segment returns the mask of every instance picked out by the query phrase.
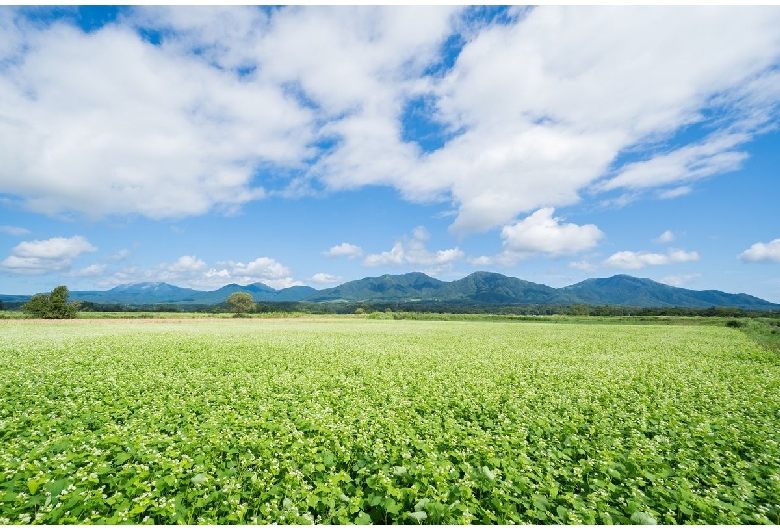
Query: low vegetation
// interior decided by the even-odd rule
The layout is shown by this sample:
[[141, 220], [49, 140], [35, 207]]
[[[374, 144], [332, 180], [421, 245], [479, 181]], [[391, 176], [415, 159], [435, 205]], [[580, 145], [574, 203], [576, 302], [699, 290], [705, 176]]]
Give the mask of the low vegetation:
[[156, 321], [37, 323], [18, 320], [0, 324], [0, 523], [541, 523], [693, 523], [726, 524], [780, 523], [780, 362], [777, 355], [750, 342], [744, 330], [718, 326], [678, 326], [533, 323], [386, 321], [354, 316], [325, 322], [220, 319], [196, 324]]

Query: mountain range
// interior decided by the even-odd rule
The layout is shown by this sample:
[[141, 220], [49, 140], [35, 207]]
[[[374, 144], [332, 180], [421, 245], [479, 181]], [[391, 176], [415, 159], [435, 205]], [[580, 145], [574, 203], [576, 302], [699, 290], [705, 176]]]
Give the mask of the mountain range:
[[[678, 307], [703, 308], [718, 306], [757, 310], [779, 310], [780, 306], [747, 294], [731, 294], [714, 290], [699, 291], [674, 287], [651, 280], [624, 275], [589, 279], [563, 288], [555, 288], [492, 272], [475, 272], [459, 280], [445, 282], [418, 272], [399, 275], [386, 275], [351, 281], [332, 288], [318, 290], [307, 286], [296, 286], [277, 290], [261, 283], [247, 285], [229, 284], [211, 292], [179, 287], [165, 283], [142, 283], [121, 285], [105, 291], [71, 291], [71, 300], [108, 304], [147, 305], [166, 303], [184, 305], [211, 305], [223, 302], [233, 292], [247, 292], [258, 302], [443, 302], [469, 305], [492, 304], [561, 304], [616, 305], [640, 307]], [[25, 302], [30, 296], [0, 295], [0, 300], [8, 302]]]

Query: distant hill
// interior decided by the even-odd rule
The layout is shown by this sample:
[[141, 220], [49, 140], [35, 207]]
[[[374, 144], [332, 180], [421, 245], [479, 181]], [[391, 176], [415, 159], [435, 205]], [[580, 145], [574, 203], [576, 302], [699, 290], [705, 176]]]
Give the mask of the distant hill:
[[296, 286], [277, 290], [261, 283], [256, 283], [243, 286], [236, 284], [229, 284], [213, 291], [202, 291], [179, 287], [163, 282], [157, 283], [144, 283], [121, 285], [106, 291], [71, 291], [71, 300], [108, 304], [147, 305], [166, 303], [184, 305], [188, 304], [199, 305], [212, 305], [224, 302], [231, 293], [238, 292], [245, 292], [250, 294], [256, 302], [278, 302], [299, 301], [316, 292], [316, 289], [306, 286]]
[[641, 307], [676, 307], [705, 308], [714, 306], [735, 307], [744, 309], [771, 310], [780, 309], [780, 304], [774, 304], [747, 294], [730, 294], [719, 291], [697, 291], [673, 287], [650, 280], [621, 275], [605, 278], [590, 279], [564, 288], [555, 288], [492, 272], [475, 272], [459, 280], [444, 282], [420, 273], [365, 278], [349, 282], [333, 288], [318, 291], [305, 300], [316, 302], [339, 301], [395, 301], [399, 302], [422, 301], [455, 302], [469, 304], [558, 304], [619, 305]]
[[[442, 302], [471, 305], [537, 304], [556, 305], [584, 304], [591, 305], [615, 305], [641, 307], [671, 307], [704, 308], [718, 306], [757, 310], [779, 310], [780, 306], [747, 294], [731, 294], [715, 290], [699, 291], [674, 287], [646, 279], [623, 275], [590, 279], [562, 288], [555, 288], [492, 272], [475, 272], [457, 281], [445, 282], [418, 272], [399, 275], [386, 275], [351, 281], [332, 288], [319, 290], [306, 286], [296, 286], [278, 290], [261, 283], [247, 285], [229, 284], [212, 291], [202, 291], [174, 286], [163, 282], [120, 285], [106, 291], [72, 291], [72, 300], [109, 304], [146, 305], [159, 304], [200, 305], [212, 305], [224, 302], [231, 293], [248, 292], [256, 302], [416, 302]], [[25, 301], [30, 296], [0, 295], [0, 300], [11, 302]]]
[[436, 298], [436, 293], [448, 283], [417, 272], [400, 275], [384, 275], [380, 277], [371, 277], [348, 282], [335, 287], [318, 291], [307, 298], [307, 301], [318, 302], [347, 301], [401, 301], [418, 300]]

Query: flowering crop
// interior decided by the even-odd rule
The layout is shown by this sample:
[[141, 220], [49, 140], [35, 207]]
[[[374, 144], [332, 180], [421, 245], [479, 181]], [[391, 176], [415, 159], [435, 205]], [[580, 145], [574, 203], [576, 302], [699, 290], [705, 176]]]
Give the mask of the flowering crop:
[[0, 332], [0, 523], [486, 523], [780, 523], [780, 361], [733, 329], [684, 326], [626, 326], [523, 323], [376, 321], [285, 322], [241, 319], [200, 322], [2, 322]]

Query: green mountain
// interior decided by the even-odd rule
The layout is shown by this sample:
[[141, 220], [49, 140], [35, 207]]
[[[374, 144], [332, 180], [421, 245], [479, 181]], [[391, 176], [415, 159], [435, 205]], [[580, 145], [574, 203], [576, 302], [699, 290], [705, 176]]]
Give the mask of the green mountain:
[[[417, 302], [442, 302], [467, 305], [541, 304], [552, 305], [560, 304], [615, 305], [642, 307], [674, 307], [705, 308], [717, 306], [757, 310], [779, 310], [780, 306], [747, 294], [731, 294], [715, 290], [699, 291], [674, 287], [646, 279], [620, 274], [609, 278], [593, 278], [562, 288], [555, 288], [492, 272], [475, 272], [459, 280], [447, 282], [416, 272], [399, 275], [386, 275], [347, 282], [336, 287], [320, 290], [303, 285], [277, 290], [261, 283], [246, 285], [229, 284], [213, 291], [202, 291], [179, 287], [165, 283], [145, 283], [122, 285], [106, 291], [72, 291], [71, 298], [75, 301], [84, 301], [106, 304], [149, 305], [155, 304], [210, 305], [222, 303], [234, 292], [245, 292], [250, 294], [256, 302]], [[30, 298], [17, 295], [0, 295], [0, 301], [18, 303]]]
[[378, 277], [371, 277], [348, 282], [333, 288], [320, 290], [308, 297], [305, 301], [316, 302], [353, 301], [411, 301], [436, 298], [436, 294], [447, 283], [423, 274], [414, 272], [401, 275], [385, 275]]
[[564, 288], [555, 288], [492, 272], [475, 272], [459, 280], [444, 282], [420, 273], [412, 273], [401, 275], [389, 275], [352, 281], [336, 287], [318, 291], [305, 300], [313, 302], [342, 301], [389, 302], [431, 301], [470, 304], [565, 304], [618, 305], [642, 307], [678, 307], [705, 308], [714, 306], [735, 307], [744, 309], [771, 310], [780, 309], [780, 304], [774, 304], [747, 294], [730, 294], [719, 291], [697, 291], [673, 287], [650, 280], [621, 275], [605, 278], [590, 279]]
[[160, 304], [174, 304], [185, 305], [189, 304], [208, 305], [214, 305], [224, 302], [231, 293], [238, 292], [245, 292], [250, 294], [256, 302], [280, 302], [299, 301], [316, 292], [316, 289], [306, 286], [296, 286], [277, 290], [261, 283], [256, 283], [243, 286], [236, 284], [229, 284], [213, 291], [201, 291], [188, 288], [182, 288], [162, 282], [121, 285], [106, 291], [71, 291], [71, 297], [72, 301], [82, 301], [106, 304], [147, 305]]
[[564, 292], [582, 301], [582, 303], [598, 305], [620, 305], [642, 307], [710, 307], [714, 306], [737, 307], [748, 309], [780, 308], [779, 304], [772, 304], [759, 298], [745, 294], [731, 294], [714, 290], [698, 291], [674, 287], [647, 279], [633, 277], [626, 275], [617, 275], [610, 278], [599, 278], [591, 279], [560, 289]]

